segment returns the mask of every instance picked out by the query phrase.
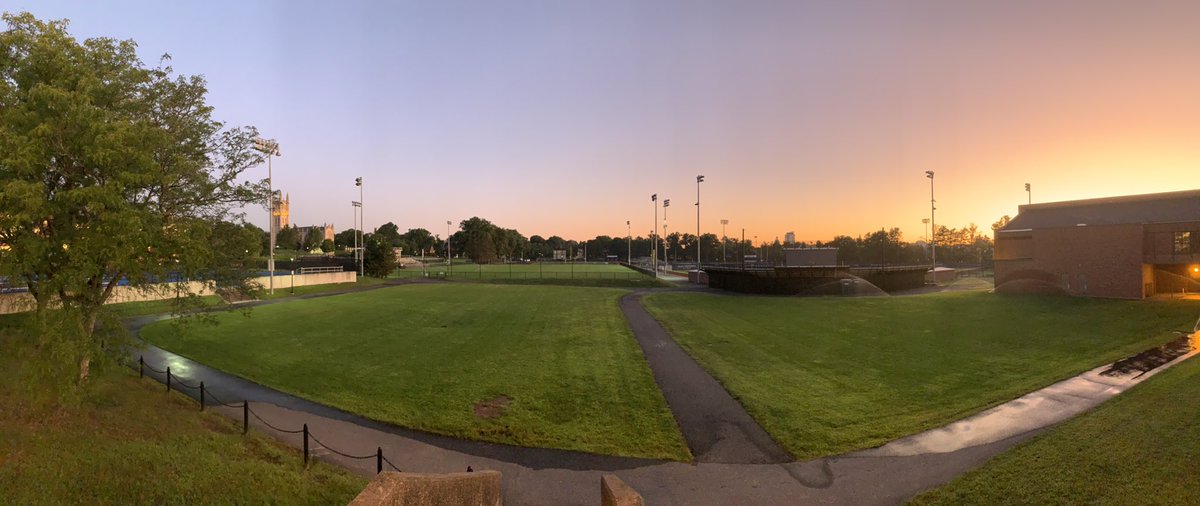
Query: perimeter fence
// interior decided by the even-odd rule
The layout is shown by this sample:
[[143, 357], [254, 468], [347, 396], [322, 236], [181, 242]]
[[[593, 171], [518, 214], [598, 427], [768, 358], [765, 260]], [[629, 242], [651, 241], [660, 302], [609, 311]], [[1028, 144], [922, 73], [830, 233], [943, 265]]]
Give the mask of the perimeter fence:
[[303, 442], [303, 458], [306, 469], [312, 460], [311, 442], [334, 454], [350, 459], [358, 460], [375, 459], [377, 474], [383, 472], [385, 463], [391, 470], [403, 472], [385, 456], [381, 447], [377, 447], [373, 454], [356, 455], [341, 451], [324, 443], [311, 432], [306, 422], [298, 429], [286, 429], [269, 422], [252, 408], [248, 400], [237, 402], [225, 402], [214, 396], [202, 380], [197, 384], [191, 384], [173, 375], [169, 365], [162, 371], [147, 364], [143, 356], [139, 356], [138, 365], [139, 377], [145, 378], [147, 371], [163, 376], [167, 392], [175, 390], [199, 402], [200, 412], [211, 406], [219, 406], [242, 409], [242, 435], [248, 434], [251, 416], [256, 419], [265, 426], [283, 434], [301, 434]]

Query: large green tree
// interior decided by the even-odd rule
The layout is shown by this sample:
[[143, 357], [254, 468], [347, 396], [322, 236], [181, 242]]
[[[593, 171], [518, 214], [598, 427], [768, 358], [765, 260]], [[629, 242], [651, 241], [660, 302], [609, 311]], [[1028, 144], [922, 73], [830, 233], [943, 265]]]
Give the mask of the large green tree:
[[251, 247], [224, 244], [234, 210], [247, 203], [265, 201], [265, 190], [260, 182], [240, 182], [244, 171], [261, 163], [263, 157], [253, 150], [254, 128], [228, 128], [212, 118], [212, 107], [207, 104], [205, 82], [200, 76], [177, 76], [169, 66], [147, 66], [138, 58], [134, 41], [97, 38], [80, 41], [68, 34], [66, 21], [41, 21], [26, 13], [2, 16], [8, 28], [0, 34], [0, 274], [26, 285], [35, 302], [38, 347], [75, 363], [80, 384], [87, 379], [90, 361], [102, 353], [94, 330], [103, 305], [120, 283], [145, 290], [180, 290], [181, 285], [163, 281], [189, 279], [249, 291], [244, 261]]

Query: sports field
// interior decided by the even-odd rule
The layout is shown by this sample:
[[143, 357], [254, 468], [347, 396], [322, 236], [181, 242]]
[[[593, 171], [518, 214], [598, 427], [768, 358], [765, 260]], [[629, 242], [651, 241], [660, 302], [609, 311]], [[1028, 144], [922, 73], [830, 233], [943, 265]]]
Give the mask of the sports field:
[[623, 289], [449, 283], [412, 285], [253, 308], [249, 318], [237, 312], [219, 315], [216, 326], [159, 323], [143, 328], [141, 337], [167, 349], [268, 386], [372, 418], [426, 431], [466, 438], [527, 446], [560, 448], [607, 454], [689, 460], [687, 448], [616, 303]]
[[951, 422], [1078, 373], [1166, 342], [1173, 337], [1172, 329], [1190, 329], [1200, 305], [1194, 302], [1142, 302], [1053, 297], [1013, 297], [982, 293], [941, 294], [907, 297], [856, 298], [794, 298], [666, 293], [645, 297], [645, 304], [679, 342], [732, 393], [778, 442], [800, 459], [838, 454], [879, 444]]

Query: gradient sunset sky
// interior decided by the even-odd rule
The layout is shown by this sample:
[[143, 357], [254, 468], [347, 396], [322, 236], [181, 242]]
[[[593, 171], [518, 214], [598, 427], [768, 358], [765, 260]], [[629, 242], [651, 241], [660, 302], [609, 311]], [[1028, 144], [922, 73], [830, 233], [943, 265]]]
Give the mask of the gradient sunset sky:
[[[206, 75], [216, 117], [230, 124], [253, 125], [280, 143], [283, 156], [274, 162], [275, 185], [290, 194], [294, 224], [334, 223], [338, 230], [351, 227], [355, 176], [364, 177], [367, 228], [389, 221], [445, 235], [447, 222], [478, 216], [525, 234], [584, 239], [601, 234], [624, 236], [628, 219], [636, 236], [653, 228], [652, 192], [671, 200], [670, 229], [695, 233], [696, 174], [702, 174], [702, 229], [720, 234], [719, 219], [729, 219], [728, 234], [773, 240], [791, 230], [803, 241], [900, 226], [907, 240], [920, 239], [929, 209], [928, 169], [936, 171], [937, 223], [958, 227], [974, 222], [982, 229], [1026, 200], [1023, 183], [1032, 183], [1035, 202], [1200, 188], [1200, 1], [704, 1], [360, 2], [70, 2], [17, 0], [4, 3], [4, 11], [27, 10], [44, 19], [70, 18], [72, 34], [135, 39], [148, 64], [167, 51], [177, 72]], [[262, 208], [248, 210], [248, 220], [266, 227]]]

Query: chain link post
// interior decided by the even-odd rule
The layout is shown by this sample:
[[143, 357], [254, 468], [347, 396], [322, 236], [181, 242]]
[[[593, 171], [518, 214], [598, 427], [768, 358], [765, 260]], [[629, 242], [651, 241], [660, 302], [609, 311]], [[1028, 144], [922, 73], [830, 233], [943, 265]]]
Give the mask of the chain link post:
[[303, 447], [304, 465], [307, 470], [309, 463], [309, 432], [308, 425], [304, 423], [303, 428]]

